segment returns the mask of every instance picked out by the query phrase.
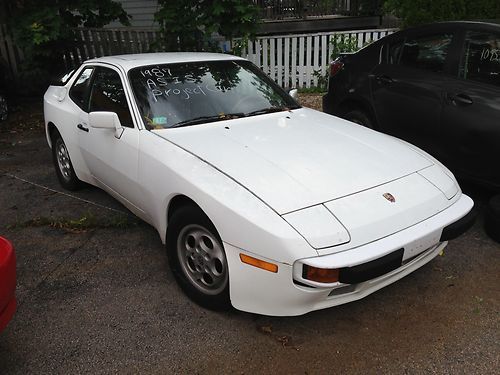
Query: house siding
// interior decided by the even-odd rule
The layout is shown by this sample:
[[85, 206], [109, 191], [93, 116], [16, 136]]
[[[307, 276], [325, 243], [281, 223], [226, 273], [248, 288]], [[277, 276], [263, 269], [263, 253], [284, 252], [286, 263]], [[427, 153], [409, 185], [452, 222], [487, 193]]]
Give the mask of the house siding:
[[[154, 21], [154, 15], [158, 8], [158, 4], [157, 0], [115, 0], [120, 3], [121, 3], [124, 10], [132, 17], [130, 21], [132, 28], [146, 28], [144, 29], [156, 28], [158, 27], [158, 23]], [[124, 26], [118, 22], [115, 21], [106, 26], [108, 28], [122, 28], [126, 26]]]

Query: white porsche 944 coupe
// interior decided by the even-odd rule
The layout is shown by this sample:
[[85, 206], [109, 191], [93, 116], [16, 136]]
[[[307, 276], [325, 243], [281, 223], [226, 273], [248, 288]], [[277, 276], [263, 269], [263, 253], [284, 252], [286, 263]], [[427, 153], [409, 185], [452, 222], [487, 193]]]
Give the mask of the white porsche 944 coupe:
[[158, 53], [106, 57], [89, 60], [64, 78], [60, 85], [49, 86], [44, 98], [46, 132], [58, 178], [64, 189], [77, 189], [83, 181], [103, 189], [156, 229], [165, 245], [173, 273], [186, 294], [201, 305], [216, 309], [232, 306], [241, 310], [270, 315], [297, 315], [359, 299], [405, 276], [427, 263], [443, 250], [449, 240], [463, 233], [473, 223], [473, 201], [462, 193], [452, 173], [428, 154], [400, 140], [326, 114], [303, 107], [248, 60], [228, 55], [201, 53]]

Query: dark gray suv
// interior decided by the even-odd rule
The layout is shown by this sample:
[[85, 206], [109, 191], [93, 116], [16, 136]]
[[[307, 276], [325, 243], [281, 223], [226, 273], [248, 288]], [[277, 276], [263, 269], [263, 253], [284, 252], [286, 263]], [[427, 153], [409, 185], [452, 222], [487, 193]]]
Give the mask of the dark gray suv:
[[496, 189], [500, 188], [500, 25], [492, 23], [472, 22], [445, 22], [405, 30], [390, 35], [353, 54], [344, 54], [331, 64], [328, 93], [322, 98], [324, 111], [404, 139], [428, 151], [459, 175]]

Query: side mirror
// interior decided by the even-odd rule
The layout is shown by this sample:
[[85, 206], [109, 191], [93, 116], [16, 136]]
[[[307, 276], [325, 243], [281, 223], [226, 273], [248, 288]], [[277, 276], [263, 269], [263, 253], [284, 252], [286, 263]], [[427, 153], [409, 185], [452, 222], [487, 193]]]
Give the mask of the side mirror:
[[298, 94], [298, 90], [295, 88], [293, 88], [289, 90], [288, 93], [292, 98], [298, 102], [299, 100]]
[[89, 113], [89, 121], [90, 127], [94, 128], [98, 128], [111, 129], [115, 130], [115, 137], [120, 138], [124, 130], [121, 124], [117, 114], [114, 112], [110, 112], [98, 111]]

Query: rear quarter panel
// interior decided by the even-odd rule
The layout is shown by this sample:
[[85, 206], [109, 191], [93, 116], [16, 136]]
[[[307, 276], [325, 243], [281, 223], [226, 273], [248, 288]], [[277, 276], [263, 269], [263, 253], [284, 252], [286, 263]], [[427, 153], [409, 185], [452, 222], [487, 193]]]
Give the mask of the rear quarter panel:
[[371, 72], [379, 63], [381, 50], [383, 43], [382, 41], [377, 41], [353, 54], [347, 54], [340, 57], [344, 65], [341, 71], [337, 74], [329, 79], [328, 92], [324, 99], [324, 111], [330, 114], [341, 116], [350, 110], [354, 104], [359, 103], [364, 108], [371, 106], [370, 101], [370, 83], [369, 76]]
[[73, 103], [69, 97], [69, 84], [64, 86], [50, 86], [44, 96], [44, 120], [47, 140], [49, 147], [53, 147], [51, 137], [49, 124], [53, 124], [61, 136], [67, 147], [75, 172], [81, 181], [91, 182], [90, 174], [83, 160], [80, 150], [77, 131], [78, 117], [80, 109]]

